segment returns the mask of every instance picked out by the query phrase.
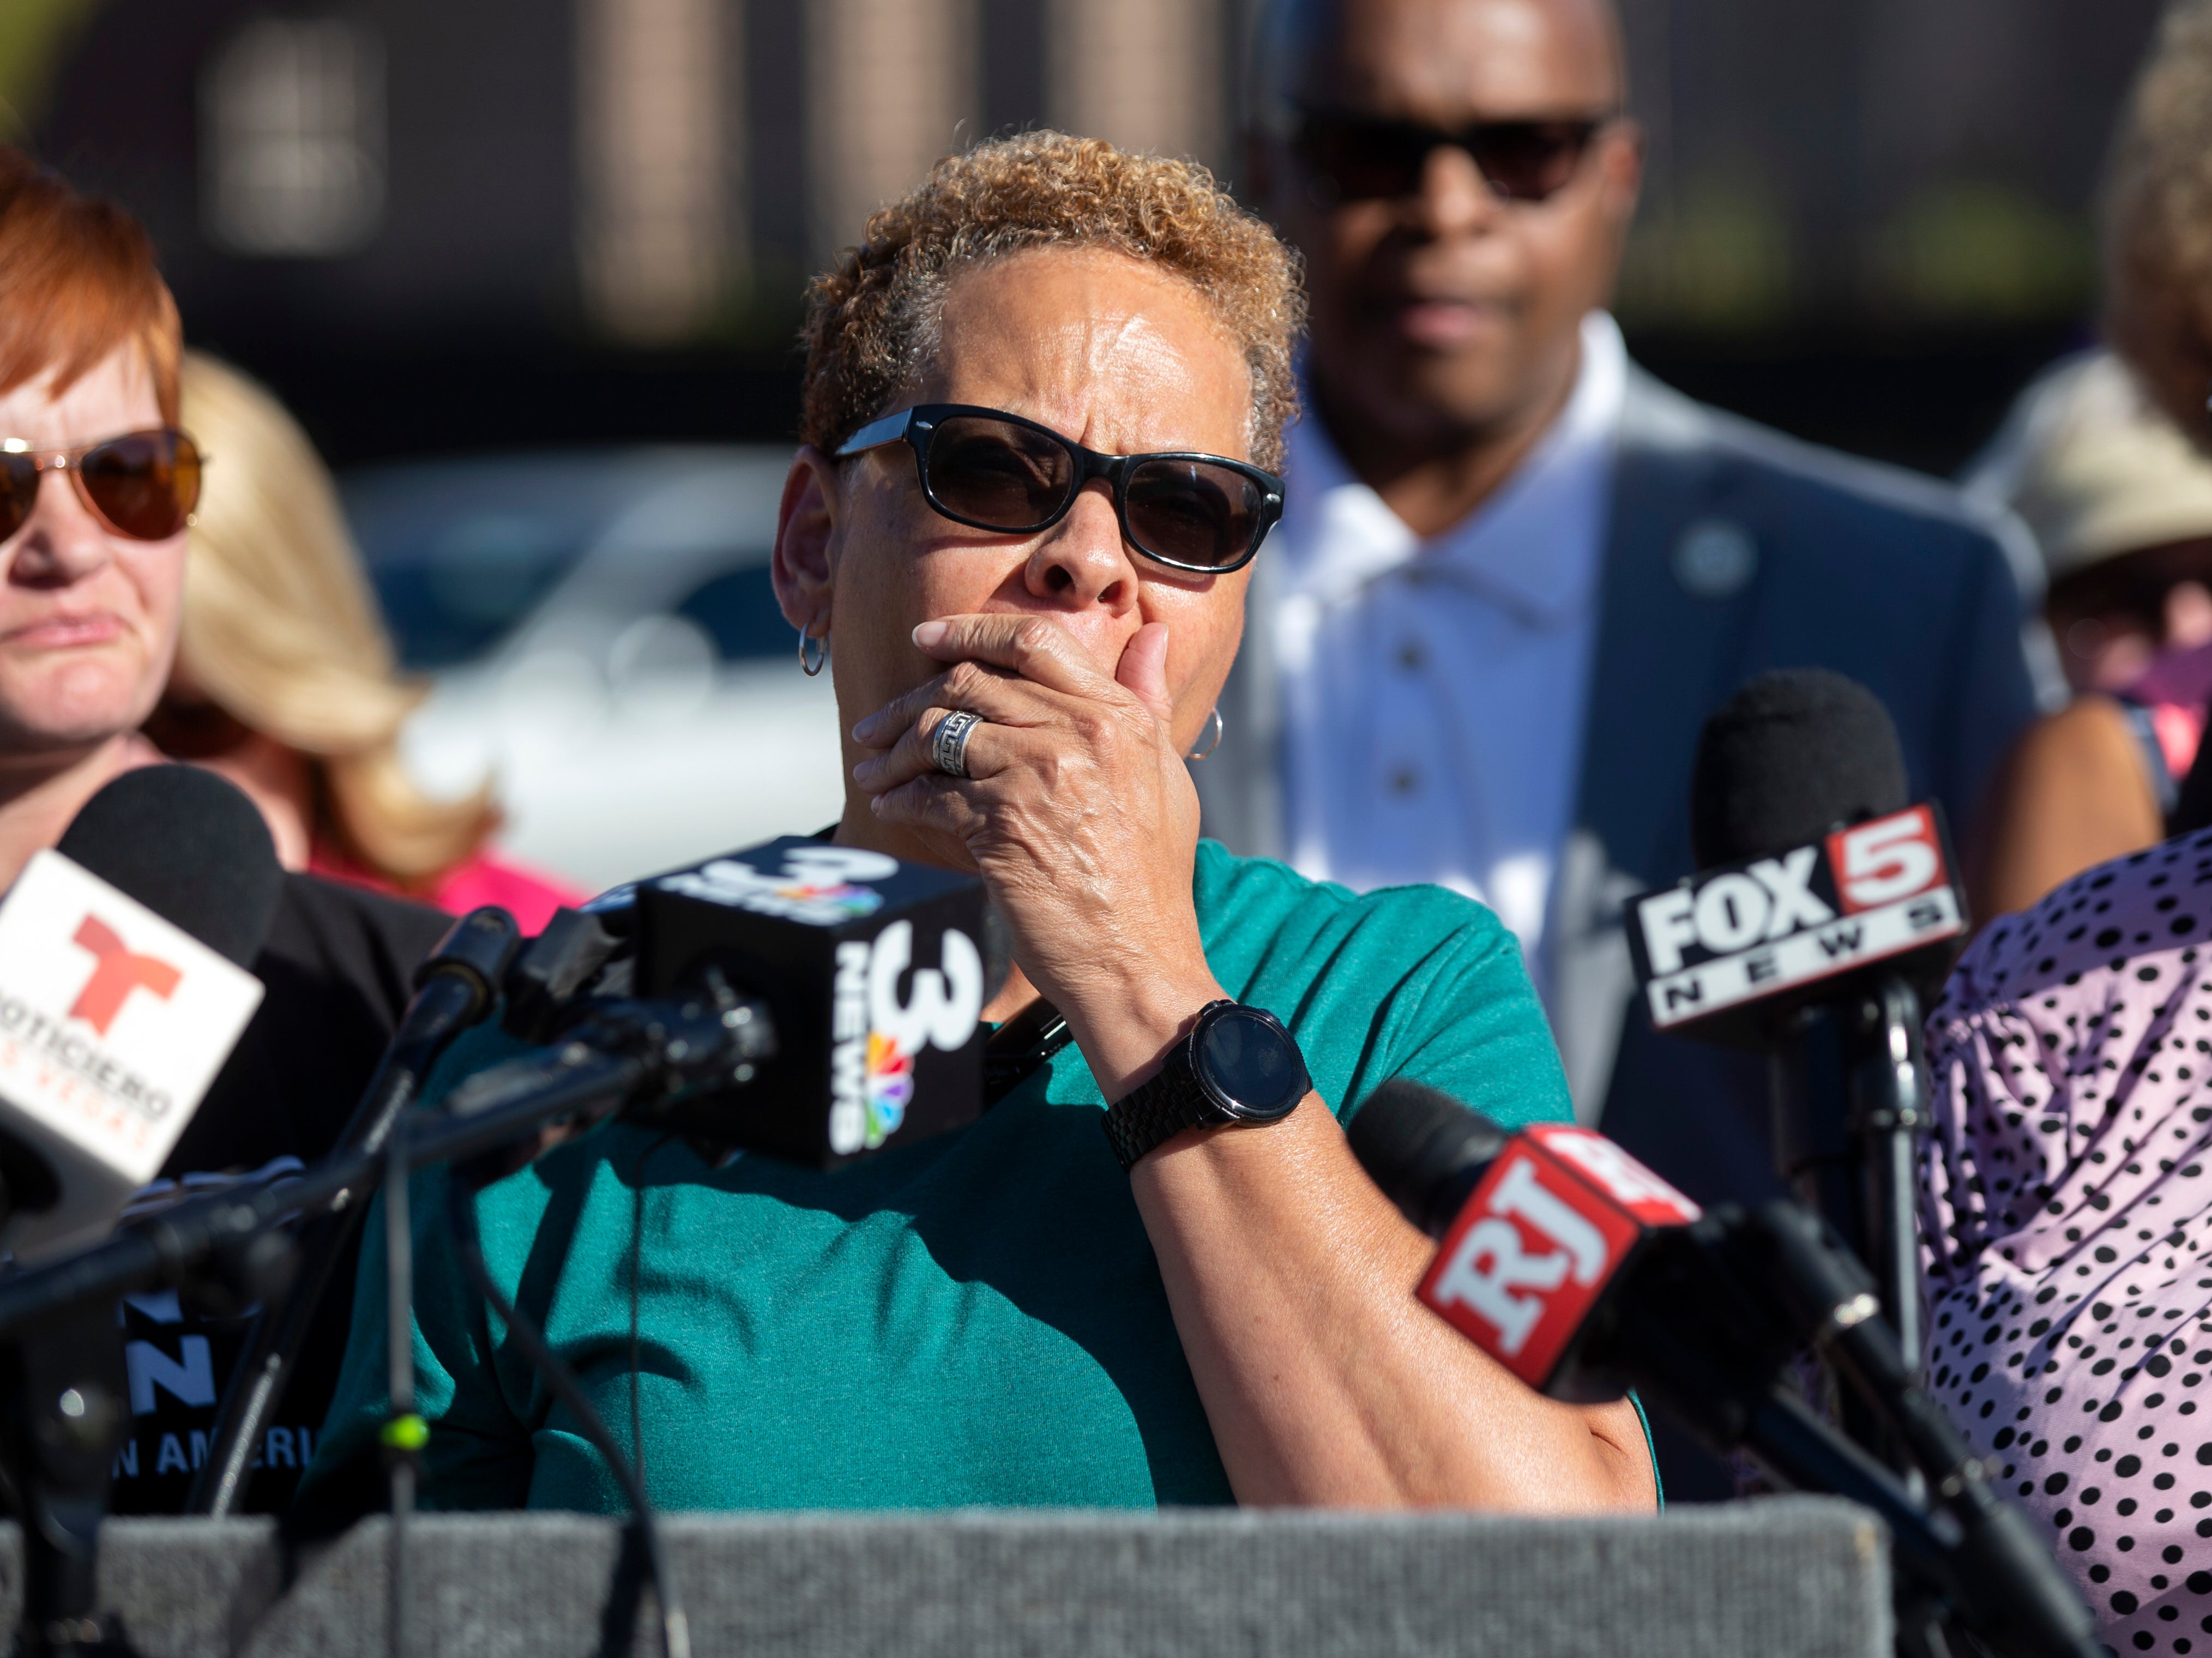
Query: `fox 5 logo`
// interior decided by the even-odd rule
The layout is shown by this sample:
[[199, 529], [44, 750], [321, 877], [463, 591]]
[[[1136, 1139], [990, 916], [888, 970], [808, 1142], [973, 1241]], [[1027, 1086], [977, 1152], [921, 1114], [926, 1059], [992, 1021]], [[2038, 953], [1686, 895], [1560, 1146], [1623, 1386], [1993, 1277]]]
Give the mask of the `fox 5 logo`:
[[1693, 950], [1704, 957], [1731, 955], [1834, 921], [1838, 917], [1895, 903], [1944, 884], [1947, 870], [1941, 833], [1930, 808], [1923, 805], [1836, 831], [1821, 842], [1802, 847], [1654, 895], [1638, 902], [1637, 912], [1650, 975], [1661, 978], [1681, 969]]

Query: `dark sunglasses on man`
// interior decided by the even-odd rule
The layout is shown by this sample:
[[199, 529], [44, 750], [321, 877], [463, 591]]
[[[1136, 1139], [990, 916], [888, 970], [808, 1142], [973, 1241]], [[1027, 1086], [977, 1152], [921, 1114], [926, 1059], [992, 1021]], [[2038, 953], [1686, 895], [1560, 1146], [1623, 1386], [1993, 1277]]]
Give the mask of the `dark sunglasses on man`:
[[1476, 122], [1454, 131], [1358, 111], [1317, 107], [1304, 110], [1291, 141], [1292, 151], [1311, 177], [1318, 200], [1328, 202], [1406, 198], [1419, 192], [1429, 157], [1437, 148], [1455, 148], [1469, 155], [1492, 192], [1507, 203], [1529, 204], [1543, 203], [1572, 181], [1596, 135], [1618, 118], [1612, 112]]
[[1130, 545], [1146, 557], [1175, 569], [1211, 574], [1231, 572], [1249, 562], [1282, 512], [1284, 485], [1273, 473], [1240, 461], [1196, 452], [1152, 452], [1118, 456], [1097, 452], [1035, 422], [990, 408], [958, 404], [925, 404], [888, 414], [863, 427], [835, 452], [840, 459], [902, 440], [913, 449], [925, 498], [938, 514], [967, 526], [1010, 534], [1034, 534], [1060, 521], [1086, 483], [1101, 477], [1109, 483], [1121, 533]]
[[127, 433], [102, 441], [65, 450], [40, 450], [21, 439], [0, 439], [0, 542], [14, 537], [34, 511], [41, 472], [68, 472], [80, 501], [105, 528], [126, 538], [151, 542], [167, 539], [185, 530], [198, 501], [204, 460], [192, 440], [173, 428]]

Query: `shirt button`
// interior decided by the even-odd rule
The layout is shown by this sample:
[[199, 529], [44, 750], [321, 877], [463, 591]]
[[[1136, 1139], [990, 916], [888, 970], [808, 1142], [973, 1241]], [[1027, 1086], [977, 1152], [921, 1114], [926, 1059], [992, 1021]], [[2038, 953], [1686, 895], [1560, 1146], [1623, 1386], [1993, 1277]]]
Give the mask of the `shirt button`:
[[1419, 639], [1408, 637], [1401, 642], [1396, 652], [1396, 663], [1403, 670], [1409, 672], [1417, 671], [1422, 668], [1425, 660], [1425, 648]]
[[1419, 771], [1410, 765], [1402, 765], [1393, 770], [1388, 780], [1388, 785], [1392, 793], [1401, 795], [1409, 795], [1416, 792], [1421, 784]]

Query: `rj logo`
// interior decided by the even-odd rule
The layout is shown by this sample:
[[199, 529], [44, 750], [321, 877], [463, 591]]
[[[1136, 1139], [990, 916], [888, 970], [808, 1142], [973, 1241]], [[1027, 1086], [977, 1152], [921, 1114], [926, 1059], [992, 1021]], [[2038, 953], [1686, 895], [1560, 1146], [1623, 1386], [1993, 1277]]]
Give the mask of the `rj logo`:
[[182, 976], [179, 969], [155, 957], [131, 953], [111, 927], [88, 914], [75, 933], [73, 942], [95, 957], [95, 968], [70, 1011], [70, 1017], [83, 1019], [104, 1036], [133, 991], [143, 989], [165, 1001], [172, 994]]

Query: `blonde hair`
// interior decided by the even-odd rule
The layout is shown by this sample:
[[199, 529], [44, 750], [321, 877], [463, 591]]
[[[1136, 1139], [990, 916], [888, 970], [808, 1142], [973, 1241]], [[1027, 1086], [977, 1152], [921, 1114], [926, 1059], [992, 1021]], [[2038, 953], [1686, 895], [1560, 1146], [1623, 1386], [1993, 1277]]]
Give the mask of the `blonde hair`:
[[210, 459], [189, 543], [177, 666], [189, 686], [246, 727], [308, 757], [317, 779], [316, 833], [374, 871], [403, 885], [422, 885], [474, 853], [498, 821], [489, 789], [454, 803], [430, 799], [404, 774], [396, 747], [399, 727], [424, 693], [402, 679], [331, 477], [305, 434], [271, 393], [237, 371], [199, 352], [186, 352], [182, 374], [183, 424]]
[[1244, 357], [1252, 386], [1248, 452], [1258, 465], [1279, 467], [1283, 428], [1297, 407], [1291, 350], [1305, 316], [1296, 258], [1264, 222], [1244, 211], [1202, 166], [1188, 161], [1126, 153], [1103, 141], [1035, 131], [987, 143], [939, 161], [926, 182], [868, 220], [864, 240], [812, 282], [805, 337], [807, 351], [803, 427], [806, 441], [830, 451], [917, 381], [934, 353], [942, 305], [952, 276], [967, 267], [1042, 246], [1117, 251], [1183, 278], [1206, 300]]
[[2199, 339], [2212, 336], [2212, 4], [2206, 0], [2177, 0], [2168, 11], [2130, 95], [2107, 167], [2103, 204], [2108, 327], [2124, 353], [2147, 367], [2180, 343], [2170, 337], [2176, 326], [2194, 330]]

